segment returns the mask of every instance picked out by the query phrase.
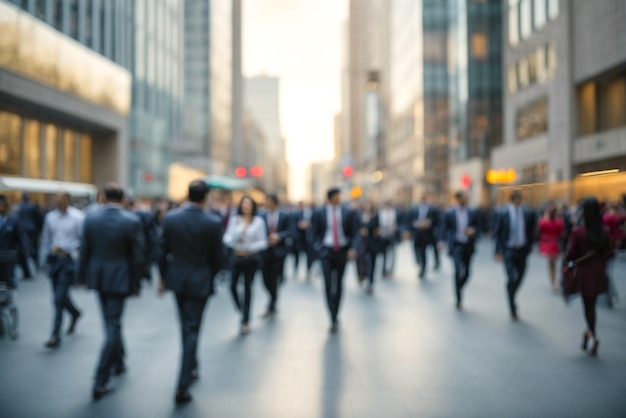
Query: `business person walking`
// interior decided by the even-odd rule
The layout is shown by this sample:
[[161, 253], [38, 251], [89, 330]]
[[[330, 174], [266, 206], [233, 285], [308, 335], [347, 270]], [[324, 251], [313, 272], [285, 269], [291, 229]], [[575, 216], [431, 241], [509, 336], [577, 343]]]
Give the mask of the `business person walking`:
[[175, 398], [177, 404], [189, 403], [192, 399], [189, 390], [190, 385], [199, 376], [198, 372], [197, 349], [200, 329], [204, 310], [208, 299], [214, 292], [214, 278], [222, 267], [222, 226], [220, 218], [206, 212], [206, 208], [209, 189], [204, 181], [194, 181], [189, 185], [188, 194], [189, 202], [167, 214], [163, 221], [163, 232], [160, 242], [160, 256], [159, 263], [161, 275], [160, 295], [167, 289], [175, 293], [181, 329], [182, 343], [182, 361]]
[[123, 208], [124, 190], [118, 185], [110, 182], [104, 189], [105, 205], [98, 211], [91, 212], [85, 219], [81, 246], [78, 283], [98, 292], [99, 300], [106, 333], [96, 372], [95, 384], [93, 390], [93, 399], [98, 400], [112, 391], [107, 385], [111, 372], [119, 376], [127, 370], [124, 361], [125, 352], [122, 335], [122, 318], [126, 297], [139, 294], [140, 280], [142, 276], [144, 259], [144, 240], [140, 221], [137, 216]]

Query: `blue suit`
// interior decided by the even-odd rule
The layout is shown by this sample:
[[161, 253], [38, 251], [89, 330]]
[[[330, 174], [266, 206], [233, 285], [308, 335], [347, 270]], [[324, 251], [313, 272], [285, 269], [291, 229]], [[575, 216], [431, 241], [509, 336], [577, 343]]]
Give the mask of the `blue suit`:
[[9, 288], [14, 289], [17, 287], [14, 275], [15, 266], [18, 261], [20, 253], [27, 255], [29, 246], [27, 237], [17, 217], [9, 215], [0, 221], [0, 281], [6, 282]]
[[126, 296], [139, 293], [139, 283], [142, 276], [144, 257], [144, 240], [142, 228], [139, 217], [115, 205], [105, 205], [100, 210], [91, 212], [85, 219], [82, 239], [78, 283], [86, 284], [89, 289], [98, 291], [102, 314], [105, 324], [106, 336], [96, 374], [96, 387], [105, 387], [113, 368], [120, 370], [124, 369], [124, 345], [121, 330], [121, 321]]

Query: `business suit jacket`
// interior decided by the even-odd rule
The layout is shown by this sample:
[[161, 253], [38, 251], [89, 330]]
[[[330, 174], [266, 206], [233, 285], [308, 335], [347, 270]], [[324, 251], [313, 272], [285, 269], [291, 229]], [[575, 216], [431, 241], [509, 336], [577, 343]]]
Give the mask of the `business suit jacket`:
[[[347, 241], [347, 247], [354, 250], [358, 249], [360, 241], [359, 228], [360, 230], [360, 220], [356, 212], [344, 206], [341, 206], [342, 229]], [[323, 243], [327, 228], [327, 206], [325, 205], [317, 209], [316, 209], [312, 216], [312, 236], [315, 250], [318, 251], [322, 249], [324, 245]]]
[[28, 253], [29, 248], [28, 243], [28, 239], [17, 217], [13, 215], [7, 215], [0, 226], [0, 281], [7, 281], [9, 288], [16, 288], [14, 273], [15, 265], [18, 260], [18, 256], [19, 252]]
[[89, 288], [104, 294], [121, 295], [130, 295], [139, 291], [144, 264], [144, 238], [140, 220], [136, 215], [117, 206], [111, 205], [105, 205], [101, 210], [90, 213], [86, 218], [83, 227], [83, 235], [81, 245], [78, 281]]
[[[293, 242], [295, 234], [293, 227], [293, 223], [290, 215], [284, 211], [278, 210], [278, 218], [275, 233], [277, 233], [281, 239], [279, 243], [274, 246], [269, 246], [266, 252], [275, 258], [284, 258], [288, 253]], [[265, 223], [269, 237], [270, 230], [269, 227], [269, 221], [268, 212], [263, 212], [261, 216]]]
[[34, 237], [40, 234], [43, 226], [44, 216], [42, 211], [37, 205], [30, 203], [21, 203], [19, 209], [18, 216], [23, 230], [24, 230], [27, 235], [30, 234]]
[[[445, 211], [441, 217], [440, 222], [440, 227], [439, 241], [446, 243], [449, 254], [452, 254], [453, 248], [456, 241], [457, 225], [457, 220], [456, 213], [457, 207], [452, 207]], [[475, 241], [481, 224], [480, 220], [480, 216], [477, 210], [473, 208], [467, 207], [468, 213], [468, 226], [475, 229], [476, 233], [473, 237], [469, 237], [467, 244], [469, 252], [473, 252], [475, 247]]]
[[222, 234], [223, 234], [221, 220], [217, 217], [204, 211], [198, 206], [189, 204], [168, 213], [163, 221], [163, 232], [160, 242], [160, 250], [159, 265], [162, 278], [165, 282], [165, 288], [188, 297], [205, 298], [214, 293], [214, 277], [221, 270], [223, 263]]
[[416, 206], [411, 209], [407, 217], [407, 230], [413, 233], [414, 244], [417, 246], [421, 246], [436, 243], [437, 229], [439, 226], [439, 220], [440, 216], [437, 208], [429, 204], [427, 209], [426, 219], [430, 221], [430, 226], [426, 229], [419, 229], [412, 224], [420, 219], [420, 213], [419, 206]]
[[[504, 252], [507, 248], [510, 240], [511, 229], [511, 221], [510, 217], [509, 206], [506, 206], [499, 209], [495, 215], [493, 234], [495, 241], [495, 254], [504, 254]], [[522, 208], [525, 226], [525, 236], [526, 244], [522, 250], [527, 254], [529, 254], [536, 238], [536, 233], [537, 220], [534, 212], [523, 206]]]
[[371, 251], [377, 252], [381, 251], [383, 246], [382, 239], [380, 235], [380, 221], [378, 213], [373, 214], [367, 222], [364, 222], [362, 213], [359, 213], [361, 228], [359, 229], [367, 228], [367, 234], [364, 238], [361, 234], [360, 240], [365, 241], [366, 246], [365, 248]]

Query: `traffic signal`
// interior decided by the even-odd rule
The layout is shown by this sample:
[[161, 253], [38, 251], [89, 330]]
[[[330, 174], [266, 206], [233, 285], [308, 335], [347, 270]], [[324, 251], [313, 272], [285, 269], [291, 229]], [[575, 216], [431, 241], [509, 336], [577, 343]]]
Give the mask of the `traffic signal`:
[[342, 171], [342, 175], [345, 177], [352, 177], [353, 173], [353, 168], [351, 165], [347, 165], [343, 167]]
[[236, 177], [241, 178], [245, 177], [247, 173], [247, 171], [245, 167], [240, 167], [242, 166], [235, 168], [235, 173]]
[[261, 177], [263, 174], [263, 168], [260, 166], [252, 166], [250, 169], [250, 173], [252, 177]]

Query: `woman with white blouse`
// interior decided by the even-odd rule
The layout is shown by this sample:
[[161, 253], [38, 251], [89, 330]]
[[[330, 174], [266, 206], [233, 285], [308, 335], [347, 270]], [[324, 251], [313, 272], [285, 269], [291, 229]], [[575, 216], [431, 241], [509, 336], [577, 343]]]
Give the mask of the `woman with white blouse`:
[[[249, 317], [252, 294], [252, 284], [257, 270], [260, 266], [262, 252], [268, 248], [267, 231], [265, 223], [261, 217], [257, 215], [257, 203], [249, 196], [244, 196], [241, 200], [238, 209], [237, 215], [230, 220], [223, 238], [224, 245], [232, 249], [231, 264], [231, 290], [234, 301], [237, 307], [242, 313], [241, 335], [249, 334]], [[244, 279], [244, 299], [242, 305], [237, 287], [239, 279], [243, 273]]]

